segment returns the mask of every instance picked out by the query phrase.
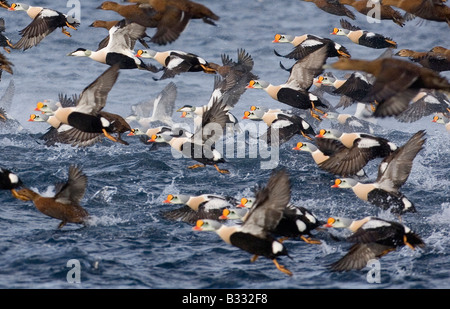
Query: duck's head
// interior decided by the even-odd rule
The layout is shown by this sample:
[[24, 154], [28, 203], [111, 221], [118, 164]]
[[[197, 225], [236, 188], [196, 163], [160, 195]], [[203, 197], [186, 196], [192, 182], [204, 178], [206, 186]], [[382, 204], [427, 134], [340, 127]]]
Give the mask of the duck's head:
[[194, 116], [192, 112], [184, 111], [183, 110], [181, 117], [182, 118], [193, 118]]
[[294, 148], [291, 149], [293, 150], [302, 151], [313, 152], [318, 149], [317, 148], [315, 145], [314, 145], [310, 143], [306, 142], [298, 142]]
[[331, 187], [334, 188], [351, 188], [357, 184], [357, 182], [355, 179], [349, 178], [338, 178], [340, 179], [336, 179], [334, 183]]
[[432, 122], [441, 124], [445, 124], [444, 118], [443, 117], [439, 115], [435, 115], [432, 120]]
[[72, 52], [67, 54], [67, 56], [72, 56], [85, 57], [89, 57], [92, 53], [92, 51], [84, 48], [78, 48], [78, 49]]
[[246, 88], [255, 89], [263, 89], [268, 87], [269, 85], [269, 83], [265, 81], [261, 80], [251, 80], [247, 86], [246, 87]]
[[339, 115], [337, 112], [328, 112], [324, 114], [323, 117], [325, 119], [337, 119]]
[[342, 134], [343, 133], [339, 131], [334, 129], [322, 129], [318, 132], [320, 133], [315, 136], [318, 138], [323, 138], [338, 139]]
[[166, 199], [166, 200], [163, 201], [163, 203], [178, 204], [186, 204], [188, 201], [190, 197], [189, 195], [175, 195], [169, 194]]
[[215, 231], [219, 229], [222, 225], [221, 223], [215, 220], [207, 219], [203, 219], [197, 221], [195, 226], [192, 229], [196, 231]]
[[239, 208], [234, 209], [226, 208], [223, 211], [221, 216], [219, 216], [219, 219], [224, 220], [240, 220], [246, 215], [248, 211], [247, 209]]
[[254, 203], [254, 199], [249, 198], [245, 198], [245, 197], [240, 200], [240, 204], [235, 207], [242, 208], [250, 208], [252, 207]]
[[30, 7], [30, 5], [22, 3], [14, 3], [7, 9], [10, 11], [27, 11]]
[[108, 10], [112, 10], [116, 9], [119, 5], [117, 3], [110, 1], [106, 1], [101, 4], [101, 5], [97, 7], [97, 9]]
[[329, 219], [328, 217], [327, 223], [323, 226], [330, 228], [330, 227], [337, 228], [347, 228], [352, 224], [353, 220], [348, 218], [340, 217], [330, 217]]
[[41, 111], [42, 113], [49, 114], [53, 114], [60, 105], [59, 103], [53, 100], [42, 100], [44, 101], [39, 101], [36, 105], [35, 111]]
[[168, 142], [172, 139], [172, 136], [165, 134], [153, 134], [148, 141], [149, 142], [163, 143]]
[[271, 42], [276, 43], [290, 43], [294, 40], [294, 36], [290, 35], [278, 34], [276, 34], [273, 41]]
[[153, 50], [147, 49], [145, 50], [142, 49], [138, 50], [135, 56], [139, 58], [154, 58], [156, 56], [157, 52]]
[[196, 107], [191, 105], [185, 105], [183, 106], [178, 109], [177, 108], [177, 112], [194, 112], [196, 111]]
[[243, 119], [260, 120], [261, 120], [265, 112], [262, 110], [256, 110], [252, 111], [245, 111], [244, 114]]
[[336, 80], [336, 79], [330, 76], [319, 76], [317, 80], [317, 83], [327, 86], [333, 86], [333, 84]]
[[132, 128], [128, 134], [127, 136], [132, 136], [143, 135], [146, 133], [142, 131], [138, 128]]
[[49, 118], [49, 116], [45, 114], [38, 115], [36, 114], [31, 114], [29, 119], [28, 120], [28, 121], [33, 122], [46, 122]]
[[412, 55], [413, 51], [408, 49], [402, 49], [400, 50], [394, 55], [404, 57], [408, 57]]
[[334, 27], [333, 32], [329, 33], [332, 35], [339, 35], [344, 36], [348, 35], [349, 31], [350, 30], [339, 28], [335, 28]]

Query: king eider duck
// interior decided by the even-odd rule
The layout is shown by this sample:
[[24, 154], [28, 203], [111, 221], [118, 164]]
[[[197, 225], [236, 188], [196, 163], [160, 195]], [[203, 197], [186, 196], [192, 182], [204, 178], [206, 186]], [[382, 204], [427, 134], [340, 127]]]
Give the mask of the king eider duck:
[[171, 147], [185, 156], [199, 162], [200, 163], [187, 167], [191, 169], [195, 169], [207, 165], [213, 165], [219, 173], [228, 174], [229, 171], [218, 167], [218, 163], [226, 163], [220, 152], [214, 148], [214, 145], [217, 140], [222, 137], [229, 117], [226, 110], [226, 106], [220, 101], [214, 101], [212, 105], [204, 110], [202, 121], [202, 126], [193, 135], [185, 136], [177, 136], [160, 134], [160, 135], [153, 135], [149, 142], [165, 142], [170, 143]]
[[354, 243], [345, 256], [330, 265], [332, 270], [341, 272], [342, 271], [359, 270], [364, 268], [371, 259], [378, 259], [392, 251], [393, 251], [406, 245], [414, 250], [417, 247], [424, 247], [425, 245], [421, 238], [407, 227], [400, 223], [375, 217], [366, 217], [360, 220], [338, 217], [330, 217], [325, 226], [331, 228], [345, 228], [353, 232], [347, 239], [347, 241]]
[[424, 89], [434, 89], [438, 91], [450, 92], [450, 82], [444, 77], [434, 71], [404, 60], [389, 58], [379, 58], [371, 61], [342, 58], [330, 65], [332, 68], [340, 70], [364, 71], [373, 75], [375, 80], [371, 89], [362, 102], [373, 102], [375, 99], [378, 103], [373, 114], [374, 117], [385, 117], [398, 115], [407, 109], [411, 101], [418, 93]]
[[149, 71], [155, 73], [161, 70], [153, 65], [146, 65], [140, 58], [135, 56], [134, 49], [136, 41], [141, 38], [145, 33], [146, 28], [140, 25], [124, 19], [119, 22], [109, 30], [109, 40], [107, 46], [101, 49], [96, 51], [83, 48], [79, 48], [66, 56], [88, 57], [95, 61], [112, 66], [113, 64], [118, 64], [120, 69], [137, 69]]
[[16, 173], [14, 173], [7, 169], [1, 168], [0, 166], [0, 189], [3, 190], [10, 190], [13, 196], [16, 197], [18, 192], [15, 190], [23, 185], [23, 183]]
[[299, 36], [288, 35], [282, 34], [276, 34], [273, 43], [290, 43], [294, 45], [294, 49], [288, 54], [283, 56], [278, 53], [279, 52], [274, 51], [277, 56], [298, 60], [313, 52], [321, 47], [326, 46], [327, 48], [327, 57], [342, 57], [351, 58], [350, 54], [347, 49], [343, 46], [327, 38], [323, 38], [315, 35], [310, 34], [306, 34]]
[[268, 128], [264, 136], [267, 143], [270, 144], [273, 139], [271, 134], [275, 133], [277, 137], [276, 139], [279, 145], [288, 141], [297, 134], [300, 134], [307, 139], [312, 140], [311, 136], [315, 136], [315, 132], [311, 125], [298, 115], [292, 114], [277, 110], [263, 109], [252, 106], [250, 111], [245, 111], [243, 119], [260, 120], [264, 121], [268, 127]]
[[331, 34], [336, 35], [347, 36], [353, 43], [371, 48], [377, 49], [390, 48], [397, 48], [397, 43], [390, 38], [388, 38], [380, 34], [363, 30], [358, 27], [352, 25], [346, 20], [342, 19], [340, 22], [342, 28], [334, 28]]
[[426, 140], [424, 137], [425, 131], [418, 131], [404, 144], [384, 159], [379, 166], [378, 171], [378, 175], [376, 181], [372, 183], [361, 183], [354, 179], [346, 178], [336, 179], [332, 188], [351, 188], [356, 196], [360, 199], [368, 202], [384, 210], [389, 210], [395, 214], [401, 215], [407, 212], [416, 212], [416, 208], [413, 204], [404, 194], [399, 191], [400, 187], [405, 183], [411, 172], [413, 160], [422, 148]]
[[[283, 241], [290, 238], [296, 238], [298, 237], [307, 243], [312, 244], [321, 244], [321, 240], [316, 240], [312, 238], [312, 231], [324, 224], [310, 211], [303, 207], [290, 204], [288, 204], [283, 212], [283, 216], [279, 223], [276, 227], [273, 232], [276, 236], [281, 236], [282, 238], [278, 241]], [[241, 208], [234, 208], [236, 209], [228, 208], [224, 209], [222, 214], [218, 219], [231, 220], [238, 220], [245, 221], [250, 212], [251, 206], [246, 206], [250, 203], [246, 202], [247, 205]], [[247, 200], [244, 197], [243, 200]]]
[[209, 63], [204, 59], [195, 54], [182, 51], [174, 50], [159, 52], [150, 49], [144, 50], [137, 50], [136, 57], [141, 58], [151, 58], [156, 60], [160, 64], [164, 67], [163, 71], [164, 71], [163, 75], [159, 79], [153, 78], [156, 80], [160, 80], [168, 78], [172, 78], [179, 74], [187, 72], [203, 72], [211, 74], [216, 74], [216, 69], [211, 67]]
[[232, 197], [213, 194], [192, 195], [180, 194], [175, 195], [169, 194], [163, 203], [178, 204], [182, 204], [186, 206], [178, 209], [165, 211], [161, 214], [167, 219], [172, 220], [179, 220], [190, 224], [194, 224], [201, 219], [212, 219], [217, 220], [225, 208], [234, 208], [238, 203], [238, 201]]
[[323, 67], [326, 61], [327, 47], [323, 47], [301, 59], [296, 61], [296, 62], [290, 71], [290, 75], [286, 83], [279, 85], [273, 85], [266, 81], [262, 80], [251, 80], [247, 87], [253, 89], [262, 89], [268, 93], [271, 98], [295, 108], [306, 110], [310, 110], [312, 116], [320, 121], [320, 117], [314, 112], [325, 113], [316, 107], [328, 107], [322, 103], [318, 97], [308, 92], [308, 90], [312, 85], [314, 77], [320, 75], [323, 71]]
[[185, 29], [191, 19], [201, 19], [206, 23], [212, 25], [216, 25], [214, 21], [219, 20], [219, 16], [213, 13], [210, 9], [203, 5], [189, 0], [130, 0], [126, 2], [138, 3], [135, 5], [129, 5], [125, 6], [109, 1], [103, 3], [99, 8], [105, 10], [113, 10], [126, 18], [131, 19], [147, 27], [156, 28], [156, 32], [152, 36], [151, 42], [160, 45], [164, 45], [175, 41]]
[[48, 35], [58, 28], [62, 28], [62, 33], [71, 38], [71, 34], [64, 27], [68, 27], [76, 31], [80, 23], [77, 19], [52, 9], [47, 8], [30, 6], [30, 5], [22, 3], [13, 3], [9, 9], [9, 11], [26, 11], [29, 17], [34, 20], [26, 27], [19, 32], [22, 37], [18, 42], [13, 45], [13, 49], [21, 49], [26, 50], [37, 45]]
[[56, 186], [56, 193], [54, 197], [44, 197], [28, 188], [24, 188], [18, 191], [15, 197], [24, 201], [32, 201], [38, 210], [47, 216], [61, 220], [61, 222], [58, 226], [58, 230], [64, 227], [67, 223], [86, 224], [89, 217], [88, 212], [79, 204], [84, 195], [87, 184], [87, 177], [78, 166], [71, 165], [69, 168], [68, 179], [65, 183], [60, 184]]
[[[441, 124], [445, 125], [446, 130], [449, 132], [450, 132], [450, 114], [448, 115], [441, 113], [439, 113], [433, 117], [432, 122], [434, 123]], [[449, 111], [450, 113], [450, 110]]]
[[361, 177], [365, 176], [365, 172], [363, 168], [367, 163], [364, 156], [360, 155], [358, 158], [349, 151], [351, 150], [333, 140], [316, 139], [316, 145], [308, 142], [298, 142], [292, 150], [308, 152], [310, 153], [314, 161], [321, 169], [333, 174], [345, 177], [352, 176], [357, 176]]
[[277, 257], [288, 255], [287, 248], [272, 235], [274, 230], [283, 216], [283, 212], [289, 202], [291, 195], [291, 186], [288, 174], [282, 170], [277, 172], [273, 172], [266, 186], [257, 192], [255, 203], [243, 225], [230, 226], [224, 225], [215, 220], [199, 220], [193, 229], [197, 231], [215, 231], [223, 241], [239, 248], [254, 255], [251, 260], [253, 262], [260, 256], [266, 257], [272, 260], [278, 270], [292, 277], [292, 272], [278, 263]]

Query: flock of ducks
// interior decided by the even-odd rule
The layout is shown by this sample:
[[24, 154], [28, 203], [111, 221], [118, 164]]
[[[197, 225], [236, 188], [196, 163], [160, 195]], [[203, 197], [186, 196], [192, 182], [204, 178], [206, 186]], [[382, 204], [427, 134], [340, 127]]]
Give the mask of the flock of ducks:
[[[390, 221], [375, 217], [368, 217], [358, 220], [337, 217], [321, 220], [306, 208], [291, 204], [291, 183], [289, 173], [284, 169], [275, 169], [265, 185], [256, 188], [254, 198], [247, 197], [240, 200], [212, 194], [196, 196], [170, 194], [164, 202], [184, 206], [162, 213], [166, 219], [186, 221], [197, 231], [214, 231], [227, 243], [253, 254], [252, 262], [261, 256], [271, 259], [279, 271], [289, 275], [293, 274], [276, 259], [289, 254], [283, 241], [288, 238], [299, 238], [310, 244], [320, 244], [316, 232], [329, 228], [347, 228], [353, 233], [346, 240], [353, 244], [346, 255], [331, 265], [331, 270], [344, 271], [364, 268], [370, 259], [379, 258], [401, 246], [421, 247], [425, 245], [420, 237], [403, 224], [400, 216], [417, 211], [413, 203], [400, 190], [411, 172], [413, 161], [426, 142], [425, 131], [419, 130], [402, 146], [365, 131], [328, 129], [316, 130], [322, 118], [335, 119], [342, 124], [350, 120], [368, 122], [363, 118], [337, 113], [336, 108], [359, 104], [372, 118], [394, 117], [400, 121], [412, 122], [434, 113], [433, 122], [448, 123], [450, 82], [438, 73], [449, 70], [450, 51], [442, 47], [435, 47], [425, 52], [402, 50], [392, 55], [398, 43], [384, 35], [363, 30], [342, 18], [340, 28], [334, 28], [331, 34], [346, 36], [353, 43], [367, 48], [387, 50], [378, 58], [370, 61], [351, 58], [348, 48], [332, 40], [312, 34], [298, 35], [276, 34], [273, 43], [291, 43], [295, 48], [285, 56], [275, 51], [276, 56], [296, 60], [291, 68], [281, 67], [290, 73], [285, 83], [274, 85], [253, 73], [253, 58], [243, 49], [238, 49], [237, 62], [227, 55], [222, 55], [222, 64], [210, 62], [195, 54], [177, 50], [159, 51], [150, 49], [148, 44], [164, 45], [175, 41], [182, 33], [191, 19], [199, 19], [213, 26], [220, 18], [203, 5], [187, 0], [128, 0], [134, 4], [119, 4], [107, 0], [98, 9], [115, 11], [117, 21], [94, 21], [90, 26], [105, 28], [110, 34], [98, 44], [98, 50], [79, 48], [67, 55], [90, 58], [109, 67], [78, 95], [68, 96], [62, 93], [57, 101], [46, 100], [37, 104], [36, 113], [30, 116], [30, 121], [45, 121], [51, 126], [42, 138], [48, 146], [61, 143], [85, 148], [106, 139], [127, 145], [122, 135], [137, 136], [147, 145], [169, 146], [196, 162], [190, 169], [212, 166], [221, 174], [229, 174], [228, 170], [218, 166], [228, 163], [214, 145], [230, 127], [235, 131], [238, 120], [231, 112], [247, 89], [263, 89], [272, 99], [288, 106], [289, 110], [275, 109], [253, 106], [243, 114], [243, 118], [266, 123], [268, 129], [264, 139], [272, 146], [287, 143], [293, 136], [302, 135], [306, 140], [296, 144], [293, 150], [309, 152], [319, 168], [338, 177], [332, 188], [351, 188], [357, 198], [399, 216], [399, 221]], [[172, 120], [177, 89], [173, 82], [169, 83], [154, 100], [134, 105], [131, 114], [126, 117], [104, 111], [109, 93], [123, 69], [137, 69], [163, 74], [154, 80], [168, 79], [189, 72], [215, 74], [214, 90], [208, 103], [202, 106], [185, 105], [177, 110], [186, 118], [192, 118], [196, 128], [193, 133], [177, 127]], [[27, 187], [20, 177], [7, 169], [0, 170], [0, 189], [11, 191], [14, 197], [23, 201], [32, 201], [41, 213], [60, 220], [59, 229], [69, 223], [86, 224], [90, 215], [80, 204], [87, 185], [87, 177], [79, 166], [71, 165], [69, 169], [67, 182], [56, 186], [55, 197], [43, 197]], [[77, 31], [80, 21], [51, 9], [1, 1], [1, 6], [11, 11], [25, 11], [33, 21], [20, 32], [21, 39], [15, 44], [5, 37], [3, 46], [8, 53], [15, 49], [27, 50], [34, 47], [58, 28], [70, 38], [67, 28]], [[390, 19], [400, 26], [415, 16], [425, 19], [449, 23], [449, 8], [441, 1], [383, 1], [381, 19]], [[352, 6], [360, 13], [367, 14], [367, 1], [335, 0], [309, 0], [328, 13], [355, 19], [354, 13], [345, 6]], [[359, 182], [366, 174], [363, 168], [374, 159], [380, 160], [377, 179], [371, 183]], [[352, 71], [344, 81], [338, 79], [325, 69]], [[323, 99], [325, 92], [342, 98], [335, 108]], [[12, 74], [12, 64], [2, 55], [2, 70]], [[148, 64], [142, 59], [155, 59], [156, 65]], [[404, 10], [408, 14], [403, 16], [391, 6]], [[152, 37], [147, 36], [148, 29], [156, 29]], [[135, 51], [137, 41], [144, 47]], [[239, 221], [234, 225], [228, 224], [226, 220]], [[2, 20], [0, 32], [6, 31]], [[328, 65], [328, 58], [338, 58]], [[132, 128], [130, 123], [136, 123], [140, 126]], [[410, 58], [405, 60], [394, 56]]]

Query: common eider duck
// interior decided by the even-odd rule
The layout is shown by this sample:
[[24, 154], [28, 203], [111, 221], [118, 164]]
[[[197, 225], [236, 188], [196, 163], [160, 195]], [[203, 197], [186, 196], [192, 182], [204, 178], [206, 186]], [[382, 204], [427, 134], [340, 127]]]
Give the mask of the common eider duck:
[[412, 61], [418, 63], [424, 67], [431, 69], [438, 72], [450, 71], [450, 54], [448, 55], [434, 51], [430, 51], [420, 52], [408, 49], [401, 49], [394, 55], [402, 57], [406, 57]]
[[298, 60], [324, 46], [328, 47], [327, 48], [327, 57], [343, 57], [350, 58], [351, 56], [348, 50], [343, 46], [337, 43], [332, 40], [327, 38], [323, 38], [316, 35], [310, 34], [306, 34], [299, 36], [288, 35], [282, 34], [276, 34], [273, 43], [290, 43], [294, 45], [294, 49], [288, 54], [284, 56], [275, 51], [275, 55], [283, 57]]
[[384, 210], [389, 210], [393, 213], [401, 215], [407, 212], [416, 212], [416, 209], [412, 202], [402, 193], [399, 190], [406, 181], [410, 174], [412, 167], [413, 160], [422, 148], [426, 140], [424, 137], [425, 133], [423, 130], [414, 134], [404, 145], [400, 147], [384, 159], [380, 164], [378, 170], [378, 175], [376, 181], [371, 183], [361, 183], [354, 179], [350, 178], [346, 178], [336, 179], [332, 188], [351, 188], [356, 196], [360, 199], [368, 202]]
[[283, 215], [283, 212], [290, 200], [291, 196], [291, 186], [288, 174], [283, 170], [280, 171], [273, 172], [266, 186], [260, 189], [256, 194], [255, 204], [242, 225], [236, 225], [232, 226], [224, 225], [215, 220], [199, 220], [193, 229], [197, 231], [215, 231], [224, 242], [239, 248], [254, 255], [251, 259], [252, 263], [260, 256], [266, 257], [272, 260], [278, 270], [292, 277], [292, 272], [278, 263], [277, 258], [281, 256], [288, 256], [287, 248], [273, 236], [273, 231], [279, 223]]
[[234, 208], [238, 203], [238, 201], [232, 197], [213, 194], [190, 195], [182, 194], [169, 194], [163, 203], [178, 204], [182, 204], [186, 206], [173, 210], [163, 211], [162, 214], [166, 219], [173, 220], [179, 220], [190, 224], [194, 224], [201, 219], [212, 219], [217, 220], [223, 212], [224, 208]]
[[409, 20], [417, 16], [418, 17], [423, 19], [428, 20], [439, 22], [446, 22], [450, 27], [450, 7], [449, 7], [443, 3], [447, 0], [410, 0], [406, 1], [402, 0], [383, 0], [383, 4], [393, 6], [401, 9], [408, 13], [406, 15]]
[[359, 270], [364, 268], [371, 259], [378, 259], [392, 251], [402, 247], [407, 246], [414, 250], [417, 247], [423, 248], [425, 244], [421, 238], [408, 227], [400, 223], [375, 217], [366, 217], [360, 220], [354, 220], [349, 218], [339, 217], [330, 217], [325, 226], [331, 228], [346, 228], [353, 233], [345, 239], [353, 244], [345, 256], [330, 265], [332, 270], [342, 272], [342, 271]]
[[372, 74], [375, 79], [373, 86], [367, 95], [362, 101], [367, 102], [378, 101], [373, 115], [376, 117], [383, 117], [394, 116], [399, 114], [406, 110], [411, 100], [423, 89], [434, 89], [440, 91], [450, 91], [450, 83], [447, 79], [436, 72], [405, 60], [389, 58], [381, 58], [370, 61], [353, 59], [342, 58], [330, 65], [333, 69], [344, 70], [363, 71]]
[[371, 17], [378, 20], [391, 20], [398, 25], [402, 27], [405, 25], [405, 19], [401, 13], [395, 10], [390, 6], [383, 3], [378, 2], [370, 0], [339, 0], [340, 3], [344, 5], [348, 5], [352, 6], [355, 10], [364, 15], [368, 17]]
[[[117, 64], [110, 67], [88, 86], [82, 92], [75, 107], [60, 108], [56, 110], [53, 116], [62, 123], [72, 126], [82, 132], [89, 133], [103, 133], [109, 139], [115, 142], [127, 143], [120, 138], [120, 134], [125, 132], [131, 130], [128, 124], [120, 115], [108, 113], [102, 110], [106, 104], [107, 97], [109, 92], [115, 83], [119, 75], [119, 65]], [[110, 133], [118, 133], [117, 138], [112, 136]]]
[[320, 9], [330, 14], [340, 16], [346, 16], [352, 19], [356, 18], [353, 12], [345, 7], [344, 5], [339, 2], [339, 0], [304, 0], [302, 1], [308, 2], [312, 2]]
[[109, 30], [109, 40], [107, 46], [101, 49], [96, 51], [83, 48], [79, 48], [71, 53], [67, 54], [68, 56], [87, 57], [98, 62], [112, 66], [113, 64], [118, 64], [120, 69], [135, 69], [146, 70], [155, 73], [161, 70], [152, 65], [145, 64], [140, 58], [135, 56], [134, 50], [135, 42], [145, 34], [145, 27], [135, 23], [130, 22], [126, 20], [122, 20]]
[[187, 72], [203, 72], [211, 74], [216, 74], [216, 69], [211, 67], [208, 62], [203, 58], [195, 54], [182, 51], [175, 50], [171, 50], [160, 52], [155, 51], [150, 49], [145, 50], [139, 49], [136, 54], [136, 57], [141, 58], [149, 58], [154, 59], [165, 68], [162, 70], [164, 71], [163, 75], [159, 79], [153, 78], [156, 80], [162, 80], [168, 78], [172, 78], [179, 74]]
[[79, 166], [71, 165], [68, 172], [68, 180], [64, 183], [60, 184], [56, 186], [56, 194], [52, 197], [44, 197], [28, 188], [24, 188], [18, 191], [17, 192], [16, 198], [25, 201], [32, 201], [38, 210], [42, 213], [50, 217], [60, 220], [62, 222], [58, 225], [58, 229], [60, 229], [68, 223], [82, 224], [86, 224], [89, 217], [88, 212], [79, 204], [85, 193], [88, 179]]
[[319, 98], [308, 91], [308, 90], [312, 85], [314, 77], [320, 75], [323, 71], [323, 66], [326, 61], [327, 47], [323, 47], [299, 60], [297, 60], [291, 70], [290, 75], [286, 83], [279, 85], [273, 85], [266, 81], [262, 80], [254, 80], [250, 81], [247, 87], [253, 89], [262, 89], [268, 93], [271, 98], [295, 108], [306, 110], [310, 110], [312, 116], [320, 121], [320, 117], [314, 112], [325, 113], [317, 107], [323, 107], [327, 108], [327, 105], [323, 104]]
[[[117, 25], [120, 21], [121, 20], [109, 21], [99, 20], [95, 20], [94, 22], [89, 25], [89, 27], [99, 28], [103, 28], [108, 30], [108, 32], [113, 27]], [[97, 51], [107, 46], [110, 37], [109, 33], [98, 45]], [[148, 44], [144, 39], [150, 37], [144, 32], [140, 38], [138, 38], [138, 40], [145, 48], [149, 48]]]
[[388, 38], [383, 35], [365, 30], [361, 30], [361, 28], [354, 26], [347, 21], [342, 18], [340, 22], [342, 28], [334, 28], [332, 35], [337, 35], [346, 36], [354, 43], [363, 46], [376, 49], [391, 48], [397, 48], [397, 43], [390, 38]]
[[68, 27], [76, 31], [80, 23], [77, 19], [52, 9], [32, 6], [22, 3], [13, 3], [8, 10], [11, 11], [26, 11], [29, 17], [34, 20], [25, 28], [19, 31], [19, 33], [22, 37], [18, 42], [13, 45], [13, 49], [21, 49], [26, 50], [37, 45], [46, 37], [58, 28], [62, 28], [62, 33], [71, 38], [71, 34], [64, 27]]
[[[129, 8], [110, 1], [102, 4], [100, 8], [105, 9], [113, 10], [127, 18], [136, 18], [136, 22], [140, 22], [147, 27], [156, 28], [156, 32], [152, 36], [151, 42], [160, 45], [164, 45], [175, 41], [185, 29], [191, 19], [202, 19], [206, 24], [215, 25], [215, 21], [219, 21], [219, 17], [208, 8], [202, 4], [187, 0], [130, 0], [126, 2], [137, 3], [137, 8]], [[147, 18], [143, 17], [139, 21], [136, 16], [142, 12], [147, 14]], [[138, 10], [142, 11], [137, 13]], [[130, 10], [130, 12], [125, 11]]]

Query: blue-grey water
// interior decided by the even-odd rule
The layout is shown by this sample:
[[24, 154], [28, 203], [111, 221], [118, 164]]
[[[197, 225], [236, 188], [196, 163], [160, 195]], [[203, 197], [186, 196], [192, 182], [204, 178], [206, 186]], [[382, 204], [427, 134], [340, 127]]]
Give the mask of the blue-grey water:
[[[17, 173], [26, 185], [47, 196], [54, 194], [54, 183], [66, 180], [69, 164], [80, 164], [88, 177], [88, 186], [82, 204], [93, 217], [86, 227], [70, 224], [58, 231], [58, 221], [41, 214], [31, 203], [15, 200], [7, 190], [0, 193], [0, 288], [64, 288], [241, 289], [284, 289], [291, 288], [332, 289], [420, 288], [427, 289], [450, 288], [450, 135], [443, 126], [431, 123], [431, 116], [410, 124], [400, 123], [392, 118], [380, 120], [381, 129], [375, 133], [401, 145], [416, 131], [425, 129], [427, 140], [424, 148], [415, 159], [410, 176], [401, 191], [415, 203], [418, 213], [403, 215], [403, 222], [423, 238], [426, 248], [413, 251], [404, 247], [382, 258], [380, 283], [367, 282], [368, 269], [333, 274], [326, 266], [345, 254], [349, 244], [324, 236], [322, 245], [309, 245], [301, 241], [289, 240], [285, 242], [291, 258], [283, 257], [278, 260], [293, 272], [292, 278], [280, 272], [269, 259], [261, 258], [251, 264], [250, 254], [226, 244], [214, 233], [193, 231], [189, 224], [164, 220], [160, 211], [180, 207], [161, 203], [168, 194], [193, 194], [212, 193], [240, 197], [251, 196], [254, 184], [267, 182], [271, 169], [261, 169], [261, 157], [227, 158], [230, 175], [221, 175], [212, 167], [194, 170], [186, 169], [194, 160], [174, 158], [169, 148], [152, 151], [135, 137], [124, 137], [130, 145], [114, 144], [108, 140], [84, 149], [63, 145], [47, 148], [39, 138], [48, 128], [48, 124], [27, 122], [37, 102], [44, 99], [58, 99], [58, 93], [78, 94], [108, 67], [86, 58], [67, 57], [66, 54], [80, 47], [94, 49], [106, 34], [106, 30], [87, 27], [96, 19], [119, 19], [116, 13], [95, 9], [102, 1], [80, 1], [81, 26], [68, 38], [57, 30], [36, 46], [26, 51], [14, 51], [6, 56], [14, 63], [14, 75], [3, 72], [0, 89], [3, 93], [10, 81], [14, 80], [15, 92], [9, 115], [19, 121], [24, 130], [4, 129], [0, 134], [0, 165]], [[284, 83], [289, 75], [279, 67], [280, 59], [273, 54], [274, 47], [281, 53], [291, 51], [292, 45], [272, 44], [275, 33], [298, 35], [309, 33], [331, 38], [347, 47], [353, 58], [374, 59], [383, 51], [355, 45], [344, 37], [331, 37], [332, 28], [339, 26], [340, 17], [321, 12], [314, 4], [300, 1], [238, 1], [200, 1], [221, 17], [216, 28], [194, 19], [177, 41], [167, 46], [150, 46], [156, 50], [177, 49], [195, 53], [212, 62], [219, 62], [224, 53], [236, 60], [236, 49], [243, 48], [255, 59], [254, 73], [274, 84]], [[309, 209], [324, 221], [330, 216], [345, 216], [358, 219], [371, 214], [394, 220], [398, 218], [357, 199], [351, 191], [329, 188], [336, 177], [318, 169], [309, 154], [295, 152], [290, 149], [303, 138], [299, 136], [281, 147], [278, 167], [285, 167], [292, 177], [292, 202]], [[127, 116], [132, 105], [155, 97], [172, 80], [179, 90], [175, 106], [207, 104], [213, 87], [214, 75], [199, 73], [186, 73], [169, 80], [153, 81], [153, 73], [135, 70], [122, 71], [108, 98], [105, 110]], [[450, 47], [450, 29], [445, 23], [410, 21], [402, 28], [390, 21], [368, 23], [365, 16], [356, 13], [356, 25], [392, 37], [401, 48], [427, 50], [436, 45]], [[287, 109], [260, 90], [247, 90], [232, 112], [240, 119], [252, 104]], [[0, 15], [6, 21], [6, 33], [14, 43], [19, 39], [18, 31], [31, 21], [25, 13], [1, 10]], [[68, 260], [78, 260], [81, 268], [80, 284], [67, 282]], [[32, 1], [34, 5], [48, 6], [63, 12], [69, 11], [65, 1]], [[370, 178], [375, 178], [378, 160], [366, 167]], [[331, 121], [313, 124], [315, 129], [331, 127]], [[339, 98], [327, 95], [326, 99], [334, 105]], [[344, 77], [344, 72], [336, 72], [337, 77]], [[282, 59], [285, 66], [293, 63]], [[179, 121], [179, 114], [174, 114], [174, 120]]]

